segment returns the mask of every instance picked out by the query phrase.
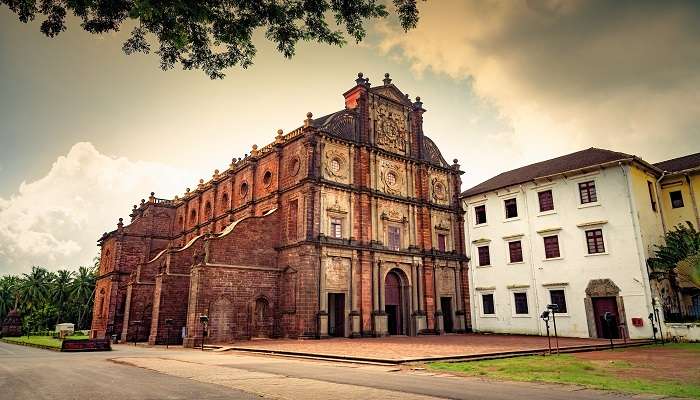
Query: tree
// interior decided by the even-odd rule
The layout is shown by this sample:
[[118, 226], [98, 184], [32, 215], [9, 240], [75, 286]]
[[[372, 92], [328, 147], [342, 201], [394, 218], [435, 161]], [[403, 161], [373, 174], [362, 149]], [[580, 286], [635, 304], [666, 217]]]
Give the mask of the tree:
[[56, 272], [51, 288], [51, 300], [57, 311], [57, 322], [61, 322], [62, 318], [65, 316], [65, 312], [68, 306], [68, 302], [72, 288], [72, 282], [74, 273], [72, 271], [64, 270], [60, 270]]
[[[223, 69], [236, 66], [245, 68], [251, 65], [256, 52], [252, 37], [257, 30], [264, 30], [266, 39], [274, 43], [278, 51], [288, 58], [294, 56], [296, 44], [301, 40], [339, 46], [346, 44], [342, 28], [355, 42], [360, 42], [366, 35], [365, 23], [369, 20], [388, 17], [386, 6], [377, 0], [229, 0], [172, 1], [102, 0], [1, 0], [25, 23], [34, 19], [37, 14], [45, 17], [40, 29], [47, 37], [54, 37], [66, 29], [66, 18], [69, 13], [82, 20], [81, 27], [89, 33], [99, 34], [117, 31], [130, 20], [134, 26], [128, 39], [122, 46], [126, 54], [150, 52], [154, 43], [163, 70], [168, 70], [178, 63], [185, 69], [201, 69], [212, 79], [224, 78]], [[416, 0], [392, 0], [401, 25], [406, 31], [416, 26], [419, 15]], [[329, 24], [329, 19], [333, 19], [334, 27]]]
[[33, 265], [32, 270], [29, 274], [25, 273], [20, 283], [23, 310], [30, 312], [40, 308], [48, 298], [52, 276], [46, 269]]
[[20, 279], [15, 276], [3, 276], [0, 280], [0, 323], [2, 323], [9, 312], [13, 309], [18, 307], [20, 299]]
[[689, 221], [684, 225], [680, 224], [665, 234], [665, 245], [655, 246], [654, 257], [648, 258], [648, 264], [650, 268], [650, 276], [660, 282], [666, 277], [676, 298], [668, 298], [671, 303], [665, 305], [674, 308], [681, 304], [679, 275], [700, 287], [700, 234]]
[[94, 292], [96, 284], [97, 273], [97, 264], [92, 268], [81, 266], [78, 271], [71, 285], [71, 296], [77, 308], [78, 322], [77, 324], [79, 329], [84, 328], [85, 316], [92, 307], [94, 296]]

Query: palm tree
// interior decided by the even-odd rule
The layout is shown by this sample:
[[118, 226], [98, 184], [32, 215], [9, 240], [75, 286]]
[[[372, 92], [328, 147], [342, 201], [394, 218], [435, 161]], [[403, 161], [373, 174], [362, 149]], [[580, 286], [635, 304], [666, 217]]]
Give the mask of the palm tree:
[[22, 296], [22, 303], [21, 305], [24, 310], [30, 312], [41, 307], [44, 302], [48, 299], [50, 288], [50, 284], [53, 277], [47, 270], [41, 267], [33, 266], [30, 274], [24, 273], [23, 278], [20, 284], [20, 289]]
[[16, 276], [7, 275], [0, 278], [0, 323], [4, 320], [6, 316], [10, 311], [18, 306], [20, 296], [19, 287], [20, 279]]
[[81, 266], [78, 271], [72, 283], [70, 292], [72, 300], [78, 305], [79, 310], [78, 327], [83, 329], [83, 324], [86, 313], [91, 307], [93, 301], [96, 282], [96, 270], [93, 266], [92, 268]]
[[58, 270], [56, 274], [51, 286], [51, 299], [58, 312], [57, 317], [57, 321], [58, 323], [62, 322], [72, 287], [72, 283], [74, 272], [66, 270]]
[[680, 288], [678, 279], [679, 265], [684, 267], [682, 272], [687, 279], [691, 280], [700, 287], [700, 257], [700, 234], [690, 222], [686, 222], [687, 226], [680, 224], [665, 234], [665, 244], [660, 246], [656, 246], [654, 257], [648, 259], [648, 264], [650, 268], [650, 272], [652, 276], [660, 276], [667, 275], [670, 283], [677, 296], [680, 296]]

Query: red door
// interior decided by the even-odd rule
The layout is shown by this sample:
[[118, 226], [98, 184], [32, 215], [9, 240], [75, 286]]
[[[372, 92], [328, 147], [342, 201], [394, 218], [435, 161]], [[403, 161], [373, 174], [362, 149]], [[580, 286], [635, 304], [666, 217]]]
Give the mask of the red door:
[[[619, 338], [619, 332], [618, 327], [619, 319], [616, 298], [614, 297], [599, 297], [592, 299], [597, 335], [600, 338]], [[613, 324], [610, 326], [605, 319], [605, 313], [610, 313], [613, 317]]]

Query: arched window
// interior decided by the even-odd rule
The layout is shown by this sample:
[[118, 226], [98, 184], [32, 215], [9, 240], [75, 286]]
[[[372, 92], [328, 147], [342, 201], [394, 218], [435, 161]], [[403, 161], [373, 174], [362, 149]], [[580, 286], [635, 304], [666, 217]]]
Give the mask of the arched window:
[[247, 182], [243, 182], [240, 186], [240, 196], [242, 197], [246, 197], [248, 193], [248, 186]]
[[190, 222], [192, 223], [196, 222], [197, 214], [196, 210], [192, 209], [190, 215]]
[[205, 209], [204, 211], [205, 217], [206, 219], [210, 219], [212, 216], [212, 207], [210, 202], [208, 200], [205, 205]]
[[230, 207], [229, 206], [229, 198], [227, 193], [224, 193], [222, 197], [222, 206], [226, 208]]
[[265, 319], [268, 313], [268, 309], [269, 305], [266, 299], [262, 297], [256, 300], [255, 309], [255, 315], [259, 322]]
[[263, 183], [265, 187], [266, 187], [270, 186], [272, 179], [272, 174], [269, 170], [267, 171], [266, 171], [263, 177]]

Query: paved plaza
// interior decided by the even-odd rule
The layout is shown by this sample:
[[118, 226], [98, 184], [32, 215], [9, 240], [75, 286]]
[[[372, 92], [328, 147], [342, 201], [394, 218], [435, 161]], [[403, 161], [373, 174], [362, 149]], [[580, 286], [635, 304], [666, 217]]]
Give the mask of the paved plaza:
[[[461, 358], [515, 352], [544, 351], [548, 349], [548, 341], [546, 337], [519, 335], [475, 334], [408, 337], [394, 336], [382, 338], [362, 338], [358, 339], [336, 338], [320, 340], [262, 340], [244, 341], [233, 344], [232, 347], [237, 350], [263, 351], [272, 353], [323, 356], [331, 358], [341, 358], [382, 362], [402, 362], [436, 360], [448, 358]], [[608, 347], [611, 341], [605, 339], [578, 338], [558, 338], [559, 349], [572, 349], [584, 346], [595, 346]], [[551, 342], [554, 348], [556, 341], [552, 337]], [[615, 344], [622, 344], [623, 340], [616, 340]]]

